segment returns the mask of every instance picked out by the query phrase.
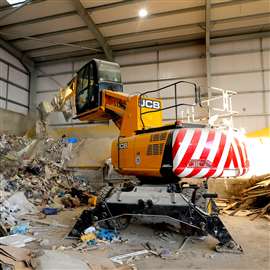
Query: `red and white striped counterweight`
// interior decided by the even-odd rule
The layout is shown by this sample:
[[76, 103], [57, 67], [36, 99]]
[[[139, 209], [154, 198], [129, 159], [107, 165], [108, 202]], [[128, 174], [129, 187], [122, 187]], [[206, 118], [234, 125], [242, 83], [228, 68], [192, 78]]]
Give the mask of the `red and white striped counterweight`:
[[233, 130], [224, 130], [201, 128], [183, 128], [174, 131], [172, 145], [173, 169], [174, 174], [181, 178], [186, 177], [200, 178], [219, 177], [232, 177], [241, 176], [247, 173], [249, 165], [244, 136]]

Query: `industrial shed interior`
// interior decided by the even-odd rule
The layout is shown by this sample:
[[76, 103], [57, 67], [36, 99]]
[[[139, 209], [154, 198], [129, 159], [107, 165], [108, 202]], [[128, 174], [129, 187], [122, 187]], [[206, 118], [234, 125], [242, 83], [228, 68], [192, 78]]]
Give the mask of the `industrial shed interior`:
[[0, 248], [0, 269], [120, 269], [270, 269], [270, 79], [270, 0], [0, 0]]

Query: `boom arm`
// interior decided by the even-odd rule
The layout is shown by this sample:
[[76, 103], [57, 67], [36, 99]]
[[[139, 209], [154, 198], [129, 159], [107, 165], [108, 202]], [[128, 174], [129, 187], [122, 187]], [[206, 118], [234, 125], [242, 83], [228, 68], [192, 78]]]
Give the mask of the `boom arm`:
[[[132, 96], [119, 92], [115, 92], [110, 90], [103, 90], [101, 93], [101, 103], [98, 107], [88, 111], [82, 114], [80, 114], [75, 118], [84, 121], [111, 119], [116, 125], [120, 131], [120, 136], [124, 137], [133, 135], [135, 131], [143, 129], [145, 127], [148, 128], [158, 127], [162, 126], [162, 112], [157, 110], [149, 105], [155, 103], [157, 107], [161, 108], [161, 100], [153, 98], [141, 99], [146, 102], [140, 102], [143, 103], [139, 105], [140, 101], [140, 96], [136, 95]], [[142, 122], [141, 113], [145, 112], [154, 112], [147, 114], [143, 115], [144, 126]], [[143, 104], [149, 103], [148, 107]]]
[[[112, 120], [120, 130], [120, 136], [131, 136], [137, 130], [141, 130], [143, 127], [140, 114], [141, 112], [138, 106], [140, 97], [138, 96], [130, 96], [126, 94], [109, 90], [103, 90], [101, 93], [101, 105], [93, 109], [77, 115], [73, 118], [82, 121], [93, 121]], [[63, 112], [66, 120], [70, 119], [75, 109], [74, 103], [75, 89], [70, 85], [65, 88], [59, 90], [50, 103], [46, 101], [41, 102], [38, 107], [38, 109], [44, 132], [47, 132], [47, 118], [50, 113], [55, 112]], [[162, 125], [162, 118], [161, 111], [151, 114], [146, 114], [143, 118], [144, 126], [153, 127], [157, 127]], [[154, 111], [154, 109], [143, 107], [142, 112]], [[157, 102], [161, 105], [161, 101], [154, 99], [148, 99], [146, 100]], [[66, 106], [68, 101], [70, 101], [71, 107]]]
[[[40, 118], [46, 133], [46, 120], [49, 113], [59, 111], [63, 112], [66, 120], [74, 116], [74, 119], [78, 119], [82, 121], [96, 121], [113, 120], [120, 131], [120, 136], [125, 137], [133, 135], [137, 131], [150, 128], [162, 127], [162, 110], [175, 108], [177, 120], [177, 107], [181, 105], [193, 106], [201, 102], [199, 92], [195, 84], [189, 82], [181, 81], [156, 90], [146, 92], [140, 95], [131, 96], [123, 93], [123, 87], [121, 81], [120, 67], [117, 63], [107, 62], [102, 60], [94, 59], [79, 70], [77, 74], [68, 85], [68, 86], [60, 90], [50, 103], [45, 101], [38, 105], [38, 109], [40, 114]], [[193, 86], [195, 90], [195, 104], [177, 104], [177, 86], [183, 83], [187, 83]], [[162, 108], [162, 100], [160, 99], [147, 97], [146, 94], [152, 93], [163, 90], [167, 91], [170, 87], [174, 87], [175, 100], [175, 104], [166, 108]]]

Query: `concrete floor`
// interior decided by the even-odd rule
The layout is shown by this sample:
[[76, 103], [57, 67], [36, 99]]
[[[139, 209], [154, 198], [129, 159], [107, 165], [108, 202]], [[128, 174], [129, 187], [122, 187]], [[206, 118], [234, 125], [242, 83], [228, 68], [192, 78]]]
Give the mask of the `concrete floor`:
[[[258, 219], [251, 222], [248, 217], [240, 217], [222, 216], [222, 219], [236, 241], [242, 246], [244, 253], [240, 255], [234, 254], [221, 254], [214, 251], [216, 240], [208, 236], [205, 240], [189, 240], [185, 245], [182, 251], [176, 256], [174, 252], [179, 246], [183, 239], [182, 235], [169, 234], [168, 242], [160, 237], [156, 236], [155, 231], [148, 227], [131, 227], [122, 233], [123, 239], [128, 239], [127, 243], [115, 243], [96, 250], [88, 251], [88, 255], [92, 258], [99, 258], [99, 260], [144, 249], [141, 244], [149, 241], [157, 247], [160, 246], [171, 249], [173, 255], [163, 259], [154, 255], [141, 257], [133, 261], [134, 265], [140, 270], [155, 269], [211, 269], [258, 269], [262, 270], [266, 269], [270, 269], [270, 223], [265, 219]], [[42, 248], [54, 249], [62, 245], [68, 246], [75, 241], [67, 240], [63, 240], [64, 236], [69, 232], [75, 217], [79, 215], [80, 209], [76, 209], [72, 211], [65, 211], [60, 213], [56, 216], [47, 217], [47, 219], [55, 220], [63, 224], [69, 225], [69, 228], [57, 228], [48, 230], [35, 235], [39, 238], [48, 239], [47, 246]], [[61, 251], [67, 253], [71, 251]]]

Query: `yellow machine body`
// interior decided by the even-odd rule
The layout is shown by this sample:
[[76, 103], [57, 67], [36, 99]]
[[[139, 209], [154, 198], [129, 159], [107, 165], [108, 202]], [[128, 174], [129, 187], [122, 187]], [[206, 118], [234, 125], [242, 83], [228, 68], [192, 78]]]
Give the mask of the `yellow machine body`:
[[[101, 105], [96, 108], [79, 115], [77, 118], [83, 121], [101, 120], [108, 119], [112, 119], [118, 127], [120, 131], [120, 137], [125, 137], [130, 136], [135, 134], [135, 131], [141, 130], [143, 127], [142, 120], [144, 124], [144, 128], [162, 127], [162, 111], [157, 111], [152, 108], [144, 107], [140, 106], [140, 96], [129, 96], [123, 93], [110, 91], [111, 90], [103, 90], [101, 96]], [[161, 110], [162, 106], [162, 101], [158, 99], [152, 98], [141, 98], [142, 102], [152, 104], [156, 104]]]
[[[155, 109], [144, 107], [141, 106], [139, 96], [131, 96], [121, 93], [106, 90], [102, 92], [102, 105], [77, 117], [81, 120], [88, 121], [100, 119], [101, 120], [108, 119], [112, 119], [118, 127], [120, 131], [119, 138], [113, 141], [111, 153], [112, 159], [112, 163], [115, 169], [122, 174], [139, 176], [160, 177], [160, 171], [162, 159], [168, 132], [158, 132], [142, 134], [137, 134], [135, 133], [143, 128], [142, 119], [144, 124], [144, 128], [153, 128], [162, 126], [162, 111], [155, 111]], [[154, 98], [143, 98], [141, 102], [152, 104], [155, 103], [161, 110], [162, 106], [162, 101]], [[161, 140], [154, 139], [161, 137]], [[115, 114], [115, 118], [111, 116]]]
[[169, 132], [170, 131], [162, 131], [158, 132], [145, 133], [122, 138], [120, 137], [112, 142], [112, 163], [115, 169], [122, 174], [151, 177], [161, 177], [160, 171], [164, 154], [165, 146]]

